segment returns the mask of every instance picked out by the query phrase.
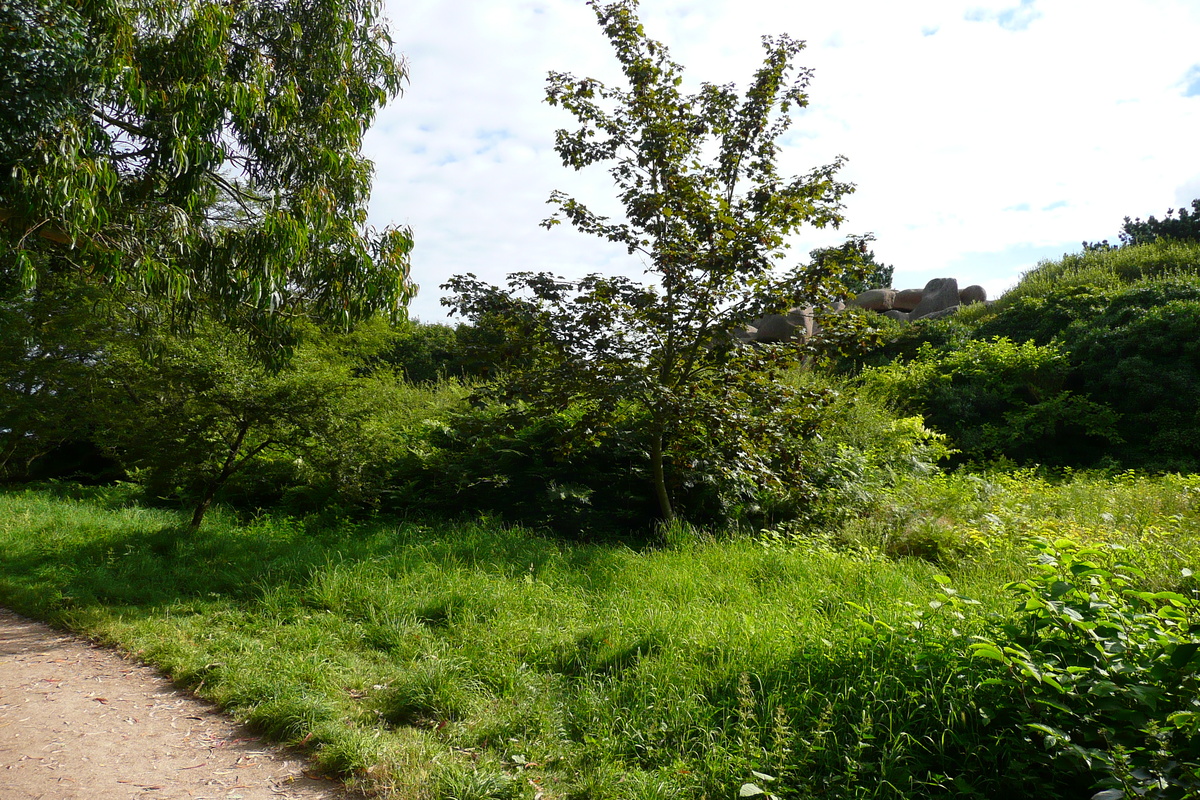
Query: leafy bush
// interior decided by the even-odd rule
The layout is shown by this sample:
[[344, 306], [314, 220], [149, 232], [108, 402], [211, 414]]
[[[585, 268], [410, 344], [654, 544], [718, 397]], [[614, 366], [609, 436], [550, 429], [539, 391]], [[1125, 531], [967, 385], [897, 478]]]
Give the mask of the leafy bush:
[[[1017, 597], [1016, 611], [1000, 637], [982, 638], [970, 647], [975, 656], [999, 661], [1007, 675], [992, 682], [1011, 689], [998, 703], [997, 716], [1043, 737], [1050, 752], [1074, 760], [1101, 775], [1104, 789], [1093, 798], [1186, 798], [1200, 795], [1200, 606], [1195, 591], [1143, 591], [1136, 588], [1142, 572], [1109, 547], [1085, 548], [1066, 538], [1054, 542], [1038, 541], [1034, 575], [1006, 587]], [[1183, 570], [1183, 579], [1193, 586], [1191, 570]]]
[[[931, 320], [919, 320], [913, 323], [897, 321], [869, 312], [864, 312], [870, 315], [871, 324], [877, 333], [877, 339], [873, 342], [867, 342], [864, 349], [837, 359], [834, 366], [837, 371], [844, 374], [855, 374], [866, 367], [879, 367], [895, 362], [905, 362], [914, 359], [923, 346], [928, 345], [937, 349], [955, 349], [973, 336], [974, 326], [963, 323], [958, 314]], [[858, 309], [851, 309], [851, 313], [857, 313]]]
[[1068, 285], [1050, 291], [1043, 295], [1026, 294], [1015, 298], [1004, 305], [1002, 309], [982, 320], [972, 333], [973, 338], [985, 339], [1003, 337], [1019, 342], [1031, 341], [1039, 345], [1048, 345], [1074, 325], [1086, 325], [1099, 316], [1112, 302], [1112, 291], [1093, 285]]
[[1120, 238], [1124, 244], [1138, 244], [1166, 239], [1185, 240], [1200, 243], [1200, 199], [1196, 199], [1191, 202], [1192, 214], [1185, 208], [1178, 209], [1178, 217], [1175, 209], [1169, 209], [1164, 218], [1160, 221], [1152, 215], [1144, 222], [1139, 218], [1132, 220], [1126, 216]]
[[[655, 527], [657, 508], [645, 490], [649, 480], [640, 428], [646, 424], [645, 411], [634, 404], [619, 404], [603, 427], [593, 426], [588, 405], [577, 401], [558, 413], [544, 413], [520, 404], [475, 401], [413, 427], [404, 453], [390, 466], [393, 484], [384, 507], [492, 513], [573, 538], [591, 538], [613, 534], [643, 536]], [[839, 383], [808, 370], [785, 373], [776, 391], [802, 398], [822, 398], [820, 404], [792, 404], [790, 412], [816, 435], [794, 436], [773, 447], [743, 454], [746, 459], [760, 459], [776, 468], [783, 460], [795, 467], [788, 484], [747, 479], [747, 473], [725, 467], [718, 459], [737, 460], [739, 453], [715, 450], [713, 442], [696, 443], [684, 437], [672, 451], [672, 485], [681, 509], [702, 526], [740, 525], [756, 528], [797, 519], [828, 524], [868, 509], [883, 489], [901, 477], [930, 470], [948, 452], [940, 436], [925, 428], [917, 418], [901, 418], [869, 398], [856, 396]], [[705, 430], [695, 430], [692, 437], [704, 437]]]
[[[1194, 400], [1200, 387], [1200, 243], [1165, 239], [1118, 248], [1095, 248], [1038, 266], [989, 310], [887, 330], [883, 344], [861, 359], [866, 383], [884, 388], [907, 413], [923, 413], [932, 427], [947, 434], [966, 459], [1006, 458], [1016, 462], [1087, 468], [1102, 464], [1162, 471], [1200, 469], [1200, 454], [1192, 444], [1200, 437], [1200, 416]], [[1001, 340], [1020, 343], [1018, 347], [993, 344]]]
[[386, 350], [377, 356], [377, 360], [392, 367], [409, 383], [429, 383], [446, 378], [460, 376], [462, 372], [462, 362], [461, 349], [454, 329], [448, 325], [407, 322], [396, 327]]
[[920, 413], [936, 429], [946, 434], [965, 460], [983, 461], [1000, 457], [1051, 464], [1093, 463], [1103, 455], [1105, 446], [1116, 441], [1114, 414], [1107, 408], [1066, 388], [1070, 365], [1066, 353], [1054, 345], [1018, 344], [1002, 338], [988, 341], [968, 340], [956, 349], [944, 353], [924, 344], [913, 361], [866, 370], [861, 377], [866, 386], [882, 393], [910, 413]]
[[647, 529], [656, 508], [644, 488], [649, 479], [642, 466], [643, 455], [632, 434], [638, 421], [633, 411], [626, 409], [606, 435], [580, 436], [579, 430], [586, 427], [584, 409], [577, 405], [557, 414], [538, 414], [520, 405], [477, 404], [425, 423], [420, 442], [394, 463], [392, 496], [385, 505], [395, 510], [417, 507], [446, 513], [489, 512], [576, 539], [624, 530]]
[[1132, 289], [1115, 298], [1109, 307], [1092, 325], [1075, 327], [1066, 338], [1074, 368], [1073, 384], [1121, 415], [1115, 429], [1125, 443], [1115, 456], [1122, 465], [1151, 469], [1193, 472], [1200, 470], [1200, 453], [1195, 445], [1200, 439], [1200, 324], [1200, 284], [1170, 283]]

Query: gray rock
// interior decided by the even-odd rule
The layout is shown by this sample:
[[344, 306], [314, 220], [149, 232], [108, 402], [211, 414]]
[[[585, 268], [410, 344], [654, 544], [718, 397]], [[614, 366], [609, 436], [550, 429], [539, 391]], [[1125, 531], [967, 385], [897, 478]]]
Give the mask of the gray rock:
[[892, 308], [902, 311], [911, 311], [915, 309], [921, 301], [923, 294], [922, 290], [916, 289], [908, 289], [897, 292], [893, 300]]
[[883, 315], [891, 319], [908, 322], [911, 314], [908, 312], [895, 309], [885, 311]]
[[934, 320], [950, 316], [958, 312], [962, 305], [954, 305], [928, 314], [922, 317], [923, 320]]
[[784, 315], [776, 314], [770, 314], [751, 322], [750, 326], [756, 329], [754, 340], [760, 343], [775, 343], [792, 339], [797, 326], [788, 320]]
[[933, 279], [926, 284], [921, 301], [911, 313], [910, 319], [914, 320], [926, 317], [931, 314], [959, 304], [959, 293], [957, 280], [952, 278]]
[[962, 305], [968, 305], [981, 302], [986, 302], [987, 298], [986, 290], [982, 286], [976, 285], [971, 285], [960, 290], [959, 295], [959, 300]]
[[755, 339], [757, 335], [757, 329], [752, 326], [746, 326], [741, 328], [735, 328], [732, 333], [733, 338], [739, 342], [746, 343], [752, 343]]
[[810, 306], [790, 308], [785, 314], [769, 314], [750, 322], [745, 330], [752, 331], [750, 337], [752, 341], [763, 343], [774, 343], [791, 340], [798, 337], [802, 339], [812, 335], [814, 330], [814, 320], [813, 311]]
[[785, 316], [786, 320], [795, 326], [794, 335], [806, 338], [812, 336], [814, 321], [813, 310], [811, 306], [791, 308]]
[[872, 311], [886, 311], [892, 309], [896, 293], [893, 289], [871, 289], [857, 295], [849, 304]]

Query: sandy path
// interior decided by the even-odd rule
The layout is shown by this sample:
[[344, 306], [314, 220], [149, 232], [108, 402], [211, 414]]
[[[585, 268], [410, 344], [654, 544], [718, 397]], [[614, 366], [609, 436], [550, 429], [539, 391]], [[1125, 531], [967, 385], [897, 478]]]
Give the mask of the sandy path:
[[0, 800], [124, 800], [131, 797], [141, 800], [330, 800], [348, 797], [329, 782], [304, 777], [302, 759], [267, 746], [206, 704], [176, 690], [154, 671], [100, 648], [0, 609]]

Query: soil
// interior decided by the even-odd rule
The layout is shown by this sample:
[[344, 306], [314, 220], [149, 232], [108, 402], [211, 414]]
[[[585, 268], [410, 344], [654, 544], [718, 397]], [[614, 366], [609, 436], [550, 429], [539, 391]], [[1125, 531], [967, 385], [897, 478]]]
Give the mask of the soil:
[[108, 650], [0, 609], [0, 800], [183, 800], [344, 800], [349, 797], [338, 785], [306, 774], [302, 755], [270, 747], [206, 703], [179, 691], [155, 671]]

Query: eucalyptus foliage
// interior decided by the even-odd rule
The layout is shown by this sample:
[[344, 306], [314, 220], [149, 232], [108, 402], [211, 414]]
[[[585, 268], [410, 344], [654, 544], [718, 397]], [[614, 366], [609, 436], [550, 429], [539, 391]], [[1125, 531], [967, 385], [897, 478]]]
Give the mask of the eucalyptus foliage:
[[336, 323], [401, 309], [413, 290], [406, 280], [411, 239], [408, 229], [365, 230], [372, 166], [361, 154], [361, 140], [378, 108], [400, 91], [406, 73], [380, 20], [377, 0], [282, 0], [270, 3], [199, 0], [24, 0], [0, 5], [0, 42], [7, 62], [0, 87], [0, 270], [18, 277], [28, 289], [65, 264], [97, 283], [168, 299], [185, 309], [202, 303], [265, 328], [300, 309]]
[[572, 113], [580, 127], [557, 132], [556, 149], [565, 165], [576, 170], [605, 163], [625, 211], [622, 220], [611, 219], [557, 190], [549, 200], [559, 210], [542, 224], [549, 228], [565, 220], [578, 229], [618, 244], [643, 259], [650, 279], [645, 285], [624, 277], [592, 275], [578, 282], [530, 272], [512, 275], [506, 288], [490, 286], [467, 274], [448, 282], [455, 310], [524, 346], [521, 353], [508, 353], [506, 379], [498, 384], [500, 398], [552, 413], [572, 403], [586, 409], [571, 440], [587, 442], [614, 430], [616, 416], [631, 404], [643, 411], [639, 430], [656, 502], [664, 519], [675, 517], [674, 497], [699, 481], [717, 485], [727, 496], [745, 498], [764, 487], [790, 492], [804, 484], [797, 442], [813, 432], [815, 415], [827, 396], [781, 385], [774, 377], [805, 357], [799, 344], [751, 350], [736, 346], [731, 331], [754, 317], [808, 303], [821, 307], [845, 291], [836, 279], [859, 266], [866, 240], [854, 239], [822, 263], [780, 270], [789, 236], [806, 224], [837, 227], [843, 220], [841, 199], [854, 188], [835, 179], [843, 158], [798, 177], [781, 176], [776, 163], [778, 141], [792, 123], [792, 112], [805, 107], [811, 71], [792, 65], [804, 44], [785, 35], [763, 37], [764, 61], [743, 95], [731, 84], [702, 84], [694, 95], [682, 92], [683, 70], [663, 44], [648, 37], [638, 19], [634, 0], [591, 4], [621, 66], [625, 85], [610, 87], [597, 80], [554, 71], [548, 78], [547, 101]]

